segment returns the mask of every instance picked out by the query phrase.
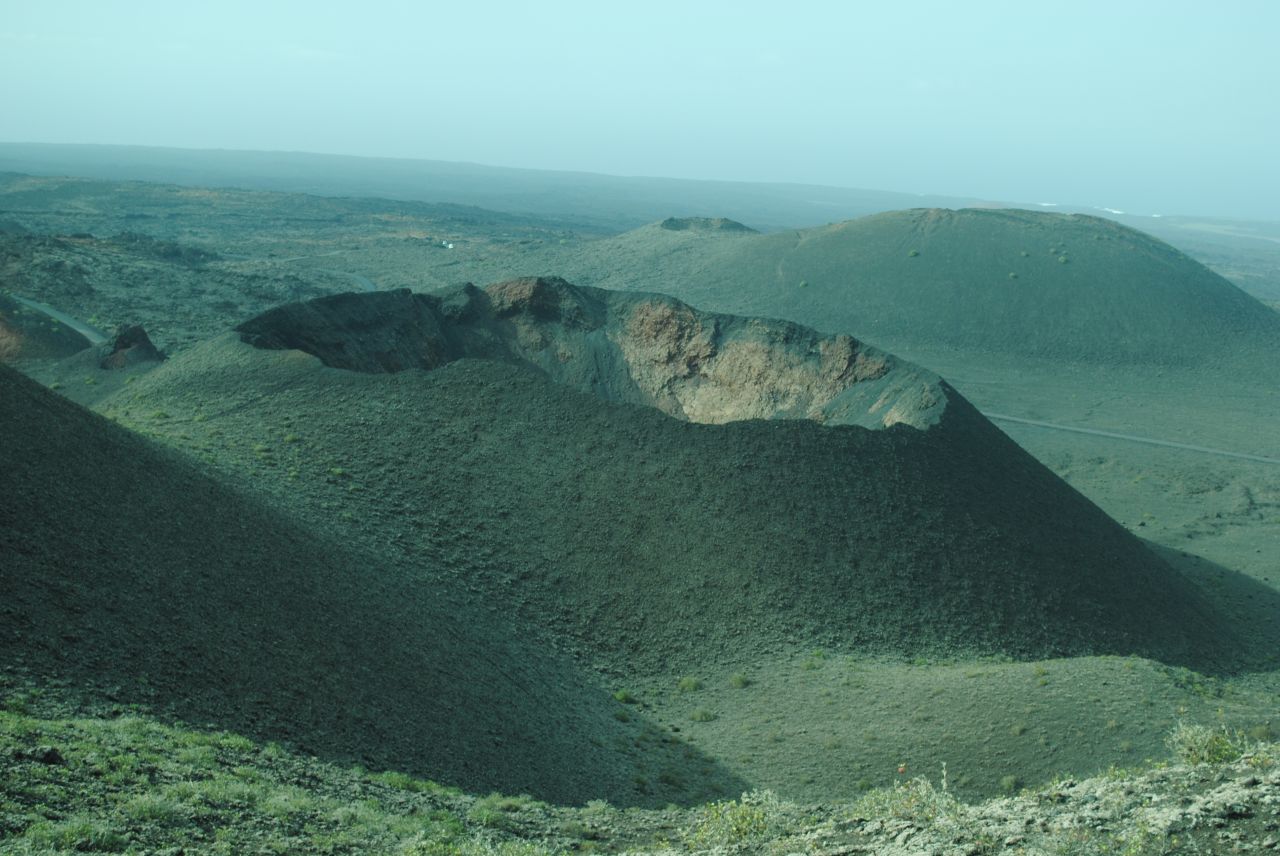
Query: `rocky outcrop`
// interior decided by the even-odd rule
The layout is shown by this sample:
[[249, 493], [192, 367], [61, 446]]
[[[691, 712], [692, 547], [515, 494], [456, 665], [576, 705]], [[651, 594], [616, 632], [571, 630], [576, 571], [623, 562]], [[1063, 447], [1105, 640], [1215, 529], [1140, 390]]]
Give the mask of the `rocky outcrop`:
[[164, 361], [165, 357], [154, 345], [143, 327], [139, 325], [127, 325], [119, 328], [115, 336], [108, 342], [103, 344], [99, 350], [99, 367], [110, 370], [122, 369], [143, 363]]
[[660, 228], [671, 231], [735, 232], [742, 233], [757, 233], [755, 230], [739, 222], [725, 218], [690, 217], [683, 218], [669, 217], [658, 224]]

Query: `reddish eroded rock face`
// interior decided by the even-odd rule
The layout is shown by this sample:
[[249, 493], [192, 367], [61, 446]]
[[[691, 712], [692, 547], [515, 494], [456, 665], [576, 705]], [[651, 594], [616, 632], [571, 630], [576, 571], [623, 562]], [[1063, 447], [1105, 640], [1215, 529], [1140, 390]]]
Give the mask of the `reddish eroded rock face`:
[[279, 307], [237, 327], [244, 342], [263, 348], [300, 350], [315, 355], [330, 367], [377, 373], [416, 369], [431, 370], [463, 357], [531, 364], [556, 382], [612, 400], [653, 407], [675, 418], [698, 423], [722, 423], [752, 419], [806, 419], [821, 423], [887, 427], [900, 422], [923, 430], [938, 421], [949, 395], [940, 378], [844, 335], [827, 336], [790, 322], [705, 313], [665, 295], [616, 292], [575, 286], [556, 277], [514, 279], [480, 289], [470, 285], [427, 295], [406, 291], [340, 295]]
[[102, 357], [99, 362], [101, 368], [110, 370], [123, 369], [129, 366], [147, 362], [159, 362], [164, 360], [166, 356], [154, 346], [144, 328], [139, 325], [128, 325], [120, 328], [113, 339], [102, 348]]

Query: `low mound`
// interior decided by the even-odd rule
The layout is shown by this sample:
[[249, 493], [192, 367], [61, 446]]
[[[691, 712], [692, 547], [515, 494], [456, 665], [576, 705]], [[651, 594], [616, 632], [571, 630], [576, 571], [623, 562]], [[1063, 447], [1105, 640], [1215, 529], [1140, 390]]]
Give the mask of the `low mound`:
[[[174, 419], [148, 424], [211, 450], [316, 520], [348, 537], [448, 569], [504, 612], [555, 628], [596, 662], [656, 675], [711, 662], [730, 662], [800, 646], [897, 655], [1135, 653], [1205, 667], [1229, 658], [1236, 640], [1184, 580], [1106, 516], [1018, 448], [937, 377], [847, 340], [835, 365], [825, 358], [842, 341], [787, 324], [704, 315], [668, 298], [605, 293], [544, 279], [422, 296], [369, 294], [284, 307], [241, 326], [241, 337], [222, 337], [165, 363], [110, 406], [119, 417], [161, 409]], [[699, 383], [716, 405], [701, 410]], [[756, 355], [736, 365], [732, 353]]]
[[0, 293], [0, 363], [25, 359], [58, 358], [70, 356], [90, 347], [90, 342], [83, 335], [42, 312]]
[[692, 749], [668, 738], [640, 757], [628, 753], [632, 742], [651, 739], [650, 728], [634, 713], [623, 723], [609, 689], [540, 642], [538, 630], [461, 599], [457, 585], [421, 562], [409, 569], [369, 553], [348, 549], [202, 472], [183, 458], [78, 407], [0, 365], [0, 471], [5, 475], [0, 509], [0, 661], [41, 681], [71, 682], [92, 699], [143, 703], [191, 722], [209, 722], [297, 745], [304, 751], [408, 771], [475, 790], [499, 789], [577, 803], [601, 797], [625, 804], [688, 801], [744, 786]]
[[[892, 350], [948, 349], [1087, 362], [1198, 366], [1241, 359], [1271, 366], [1280, 347], [1280, 317], [1226, 280], [1154, 237], [1102, 218], [1015, 210], [918, 209], [874, 215], [825, 227], [757, 236], [692, 237], [649, 226], [590, 246], [565, 266], [576, 281], [625, 290], [660, 290], [717, 310], [783, 317], [823, 329], [848, 331]], [[628, 258], [625, 271], [611, 260]]]

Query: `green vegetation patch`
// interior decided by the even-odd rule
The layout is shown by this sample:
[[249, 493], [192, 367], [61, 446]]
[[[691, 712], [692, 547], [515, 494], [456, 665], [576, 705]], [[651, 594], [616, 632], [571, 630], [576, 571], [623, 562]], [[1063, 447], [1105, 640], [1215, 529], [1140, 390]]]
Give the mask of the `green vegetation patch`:
[[159, 852], [177, 847], [191, 852], [241, 853], [250, 852], [469, 854], [517, 854], [539, 856], [558, 851], [550, 847], [502, 837], [501, 824], [491, 822], [493, 813], [505, 816], [540, 804], [527, 797], [490, 796], [477, 801], [433, 782], [394, 772], [369, 774], [294, 755], [274, 744], [260, 745], [239, 735], [169, 726], [144, 717], [46, 719], [0, 710], [0, 853], [85, 852]]

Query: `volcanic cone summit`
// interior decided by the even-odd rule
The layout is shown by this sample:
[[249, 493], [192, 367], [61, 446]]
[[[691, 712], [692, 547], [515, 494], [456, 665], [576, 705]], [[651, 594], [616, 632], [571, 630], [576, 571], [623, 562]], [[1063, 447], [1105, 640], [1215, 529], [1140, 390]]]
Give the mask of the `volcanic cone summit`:
[[788, 322], [703, 313], [665, 295], [612, 292], [575, 286], [559, 278], [524, 278], [478, 288], [469, 285], [437, 294], [413, 294], [408, 291], [338, 296], [279, 307], [237, 327], [244, 340], [258, 347], [299, 349], [311, 353], [331, 367], [378, 373], [412, 368], [433, 369], [462, 358], [477, 358], [525, 363], [536, 367], [553, 380], [607, 400], [650, 406], [683, 421], [714, 424], [754, 419], [807, 419], [822, 423], [886, 427], [900, 423], [923, 429], [934, 423], [946, 405], [949, 389], [938, 377], [843, 335], [824, 335]]

